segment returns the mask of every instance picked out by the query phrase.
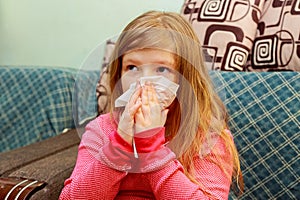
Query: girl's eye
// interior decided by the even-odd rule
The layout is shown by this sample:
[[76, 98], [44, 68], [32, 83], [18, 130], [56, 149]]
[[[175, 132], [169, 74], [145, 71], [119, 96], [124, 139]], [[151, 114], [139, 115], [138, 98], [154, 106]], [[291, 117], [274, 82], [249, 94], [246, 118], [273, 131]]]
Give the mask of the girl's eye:
[[133, 65], [128, 65], [127, 68], [127, 70], [132, 71], [137, 71], [138, 70], [137, 66]]
[[157, 68], [157, 72], [162, 73], [171, 72], [171, 70], [167, 67], [161, 66]]

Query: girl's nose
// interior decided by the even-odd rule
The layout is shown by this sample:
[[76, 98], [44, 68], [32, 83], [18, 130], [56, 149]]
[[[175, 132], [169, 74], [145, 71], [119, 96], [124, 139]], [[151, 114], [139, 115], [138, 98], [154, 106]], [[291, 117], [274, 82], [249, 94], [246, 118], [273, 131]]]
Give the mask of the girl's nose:
[[143, 68], [142, 73], [143, 71], [142, 76], [144, 77], [157, 75], [155, 73], [154, 67], [150, 65], [144, 65]]

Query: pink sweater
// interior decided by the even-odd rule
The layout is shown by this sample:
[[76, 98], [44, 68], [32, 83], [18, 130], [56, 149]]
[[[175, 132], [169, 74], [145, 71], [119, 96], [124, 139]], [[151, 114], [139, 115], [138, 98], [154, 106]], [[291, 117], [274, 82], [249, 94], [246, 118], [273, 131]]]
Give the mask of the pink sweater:
[[[148, 132], [143, 133], [145, 137], [141, 138], [136, 138], [135, 142], [137, 146], [138, 158], [133, 157], [132, 149], [116, 132], [116, 128], [112, 125], [109, 114], [105, 114], [90, 122], [87, 126], [79, 147], [77, 162], [71, 177], [65, 181], [65, 185], [60, 196], [60, 200], [71, 199], [82, 199], [86, 200], [109, 199], [139, 200], [144, 199], [190, 199], [211, 199], [203, 191], [200, 186], [192, 182], [184, 175], [182, 166], [178, 160], [176, 160], [175, 155], [169, 148], [162, 144], [165, 142], [157, 136], [164, 133], [164, 128], [159, 128], [155, 131], [155, 135]], [[227, 199], [231, 181], [217, 165], [213, 162], [215, 155], [211, 152], [207, 152], [205, 156], [200, 155], [195, 158], [196, 180], [202, 184], [208, 193], [212, 194], [213, 199]], [[225, 145], [218, 136], [213, 148], [218, 148], [222, 159], [229, 160], [229, 155], [226, 154]], [[148, 140], [155, 142], [154, 146], [148, 142]]]

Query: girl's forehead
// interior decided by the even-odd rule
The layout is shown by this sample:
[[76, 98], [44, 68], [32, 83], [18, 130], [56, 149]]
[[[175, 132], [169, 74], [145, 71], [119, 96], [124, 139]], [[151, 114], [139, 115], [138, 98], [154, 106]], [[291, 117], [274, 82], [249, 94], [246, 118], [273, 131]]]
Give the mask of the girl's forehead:
[[123, 32], [120, 38], [121, 52], [122, 53], [136, 49], [154, 48], [161, 49], [166, 49], [170, 51], [176, 51], [176, 46], [177, 42], [174, 39], [174, 34], [179, 34], [177, 33], [172, 33], [175, 31], [159, 28], [139, 28], [137, 29], [133, 29]]

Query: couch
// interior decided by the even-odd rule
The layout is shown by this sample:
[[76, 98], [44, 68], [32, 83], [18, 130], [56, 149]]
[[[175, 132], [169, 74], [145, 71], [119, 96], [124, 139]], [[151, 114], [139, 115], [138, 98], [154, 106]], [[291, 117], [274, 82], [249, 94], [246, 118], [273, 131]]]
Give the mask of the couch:
[[[299, 1], [205, 1], [185, 0], [181, 12], [195, 27], [203, 44], [204, 53], [208, 56], [210, 75], [220, 96], [223, 100], [229, 112], [229, 125], [239, 152], [245, 185], [245, 192], [239, 199], [297, 199], [300, 195], [300, 134], [300, 90], [299, 29], [295, 30], [291, 22], [299, 18]], [[91, 71], [38, 67], [40, 71], [36, 73], [37, 67], [17, 67], [8, 66], [0, 68], [0, 106], [1, 110], [0, 121], [1, 148], [0, 159], [0, 200], [2, 195], [22, 181], [29, 183], [36, 181], [34, 187], [28, 187], [26, 193], [30, 199], [57, 199], [62, 188], [64, 180], [69, 177], [75, 164], [78, 144], [86, 123], [97, 115], [107, 112], [109, 91], [104, 82], [106, 76], [104, 68], [99, 80], [100, 70]], [[16, 186], [14, 192], [15, 196], [26, 184]], [[275, 18], [276, 24], [272, 19], [272, 12], [278, 14]], [[231, 192], [229, 199], [238, 199], [235, 195]], [[107, 48], [111, 50], [112, 42], [108, 41]], [[55, 75], [47, 78], [47, 74], [55, 73]], [[6, 77], [11, 77], [12, 81], [8, 82]], [[236, 11], [242, 11], [237, 14], [232, 14]], [[23, 84], [28, 87], [19, 87]], [[46, 96], [42, 101], [38, 101]]]
[[[245, 192], [241, 199], [296, 199], [300, 194], [299, 178], [300, 174], [300, 160], [299, 156], [300, 150], [299, 126], [300, 118], [300, 99], [299, 95], [300, 87], [300, 72], [238, 72], [210, 71], [211, 78], [213, 79], [218, 92], [228, 108], [230, 128], [234, 136], [237, 147], [240, 153], [241, 163], [245, 184]], [[24, 178], [42, 182], [39, 186], [28, 193], [32, 199], [57, 199], [65, 179], [70, 176], [76, 160], [77, 148], [85, 126], [78, 123], [78, 115], [80, 108], [59, 117], [49, 114], [48, 118], [49, 122], [63, 118], [68, 119], [71, 115], [74, 121], [62, 126], [56, 134], [55, 129], [51, 130], [52, 135], [47, 133], [48, 138], [42, 139], [34, 133], [31, 137], [32, 143], [24, 145], [21, 141], [20, 146], [0, 153], [0, 178], [16, 177], [19, 182]], [[45, 82], [45, 76], [25, 76], [39, 70], [40, 74], [56, 73], [55, 78], [63, 74], [63, 79], [68, 79], [64, 76], [70, 77], [72, 88], [67, 81], [55, 89], [61, 92], [67, 86], [69, 92], [64, 95], [65, 99], [54, 107], [62, 105], [72, 111], [72, 101], [79, 98], [72, 95], [71, 99], [67, 98], [69, 93], [76, 93], [74, 87], [76, 80], [75, 72], [52, 68], [27, 68], [1, 67], [0, 71], [6, 71], [5, 73], [22, 74], [28, 81], [17, 79], [24, 83], [41, 80]], [[88, 121], [89, 117], [98, 112], [97, 108], [93, 111], [94, 103], [88, 103], [93, 106], [86, 106], [85, 112], [81, 111]], [[98, 71], [88, 71], [80, 74], [87, 74], [91, 83], [97, 83]], [[31, 130], [12, 132], [15, 138], [24, 138]], [[38, 114], [27, 111], [27, 113], [18, 112], [18, 115], [32, 119]], [[1, 142], [6, 141], [5, 130], [1, 127]], [[1, 84], [1, 103], [3, 104], [7, 95], [3, 96], [3, 84]], [[34, 87], [51, 88], [53, 83], [43, 85], [39, 84]], [[30, 99], [40, 98], [39, 93], [32, 92]], [[17, 124], [10, 124], [10, 126], [26, 126], [26, 122]], [[28, 92], [26, 87], [18, 93], [23, 94]], [[24, 103], [20, 100], [15, 102], [16, 107]], [[35, 101], [29, 105], [39, 106], [39, 102]], [[6, 189], [0, 186], [0, 194]], [[1, 114], [1, 120], [8, 116]], [[40, 129], [41, 134], [47, 129]], [[235, 198], [233, 194], [230, 198]], [[14, 92], [9, 94], [13, 96]]]

